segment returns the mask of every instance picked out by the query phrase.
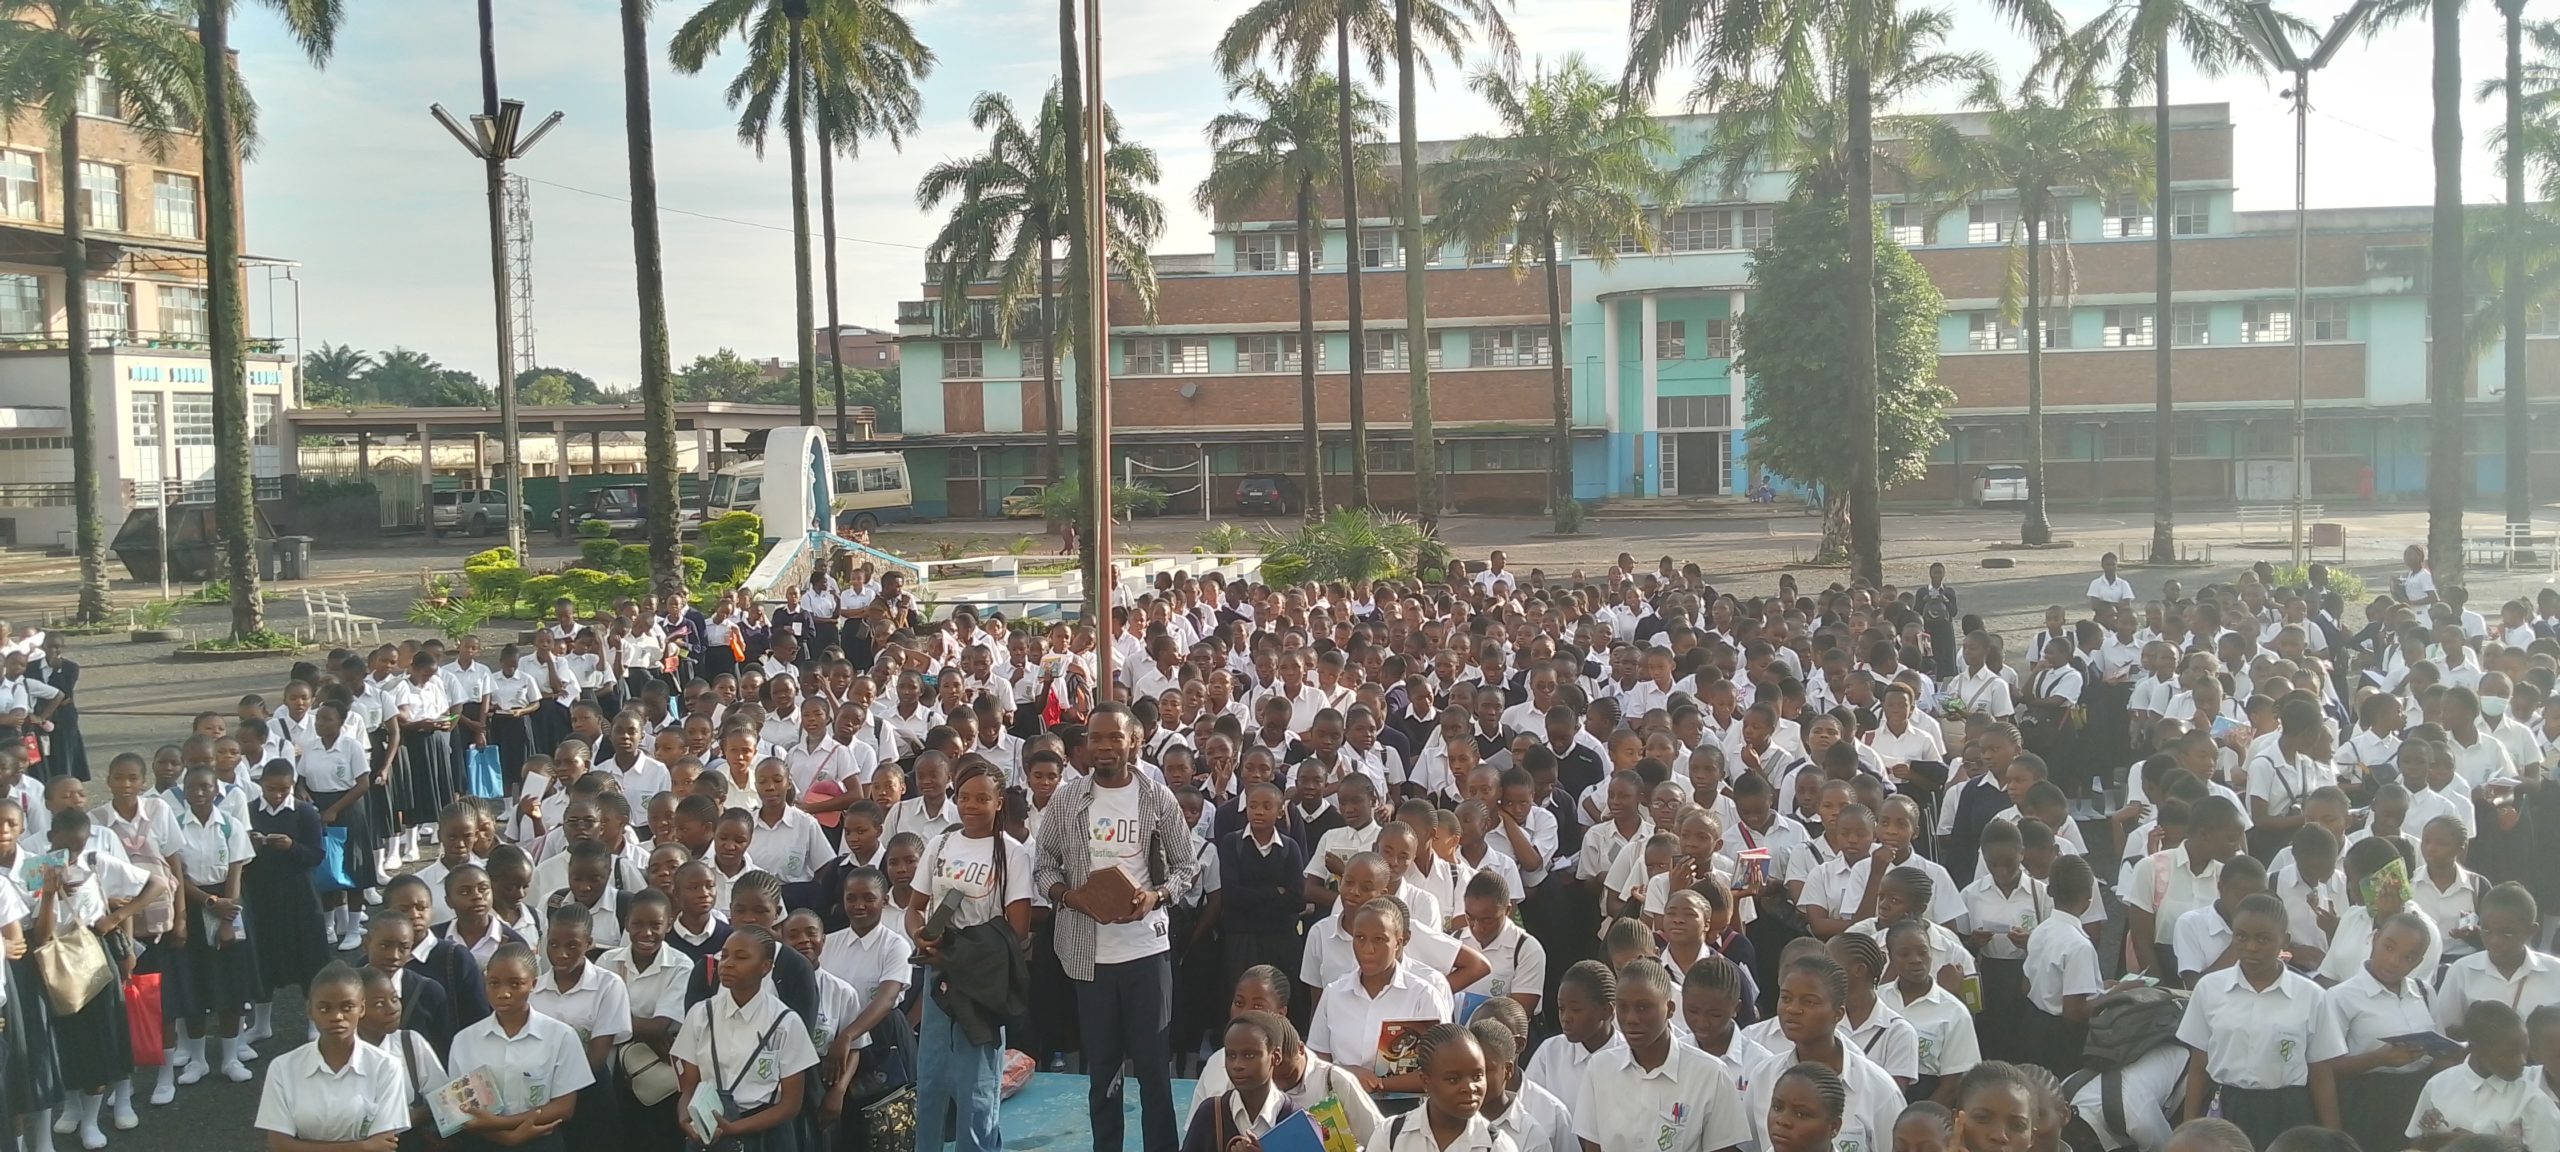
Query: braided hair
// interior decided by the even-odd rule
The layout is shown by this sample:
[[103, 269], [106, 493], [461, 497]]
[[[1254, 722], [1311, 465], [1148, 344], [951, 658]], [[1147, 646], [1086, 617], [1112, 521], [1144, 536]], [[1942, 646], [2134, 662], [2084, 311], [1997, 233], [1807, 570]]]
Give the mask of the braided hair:
[[1471, 1024], [1490, 1022], [1499, 1024], [1514, 1038], [1515, 1046], [1525, 1041], [1531, 1029], [1529, 1015], [1518, 1000], [1506, 995], [1487, 998], [1473, 1010], [1467, 1022]]
[[1822, 1105], [1825, 1119], [1836, 1125], [1842, 1121], [1845, 1115], [1848, 1091], [1847, 1085], [1840, 1075], [1821, 1063], [1813, 1061], [1800, 1061], [1780, 1075], [1780, 1082], [1793, 1080], [1806, 1082], [1813, 1088]]
[[1604, 1007], [1614, 1004], [1617, 988], [1616, 974], [1605, 963], [1597, 960], [1582, 960], [1570, 965], [1559, 978], [1559, 993], [1565, 988], [1578, 988], [1595, 1003]]
[[1872, 937], [1858, 932], [1842, 932], [1829, 943], [1835, 957], [1842, 962], [1844, 976], [1851, 967], [1863, 970], [1862, 978], [1871, 985], [1882, 979], [1886, 969], [1885, 949]]
[[1475, 1036], [1468, 1025], [1444, 1022], [1431, 1027], [1418, 1038], [1417, 1047], [1419, 1067], [1428, 1068], [1437, 1054], [1443, 1049], [1458, 1045], [1473, 1045], [1477, 1043]]

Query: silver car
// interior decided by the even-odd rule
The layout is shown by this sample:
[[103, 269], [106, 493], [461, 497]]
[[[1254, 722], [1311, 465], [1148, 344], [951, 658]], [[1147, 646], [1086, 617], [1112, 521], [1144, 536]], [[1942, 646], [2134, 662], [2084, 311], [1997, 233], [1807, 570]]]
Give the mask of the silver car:
[[[503, 530], [506, 520], [506, 499], [503, 493], [493, 490], [447, 490], [433, 493], [433, 526], [438, 533], [459, 532], [475, 536], [483, 536]], [[519, 507], [523, 522], [530, 525], [534, 519], [528, 504]]]

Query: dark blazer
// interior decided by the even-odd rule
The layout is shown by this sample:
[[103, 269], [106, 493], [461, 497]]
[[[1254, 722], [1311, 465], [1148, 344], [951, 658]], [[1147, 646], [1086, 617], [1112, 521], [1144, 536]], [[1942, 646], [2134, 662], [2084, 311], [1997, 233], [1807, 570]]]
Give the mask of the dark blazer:
[[451, 1041], [461, 1026], [456, 1020], [452, 999], [442, 983], [421, 971], [424, 966], [414, 961], [401, 972], [399, 983], [403, 1009], [402, 1027], [419, 1033], [436, 1052], [440, 1061], [448, 1059]]
[[2013, 801], [2004, 788], [1977, 778], [1966, 782], [1954, 793], [1953, 800], [1958, 806], [1951, 834], [1944, 839], [1938, 860], [1959, 888], [1969, 884], [1975, 875], [1982, 833], [1997, 814], [2013, 807]]
[[[456, 1029], [476, 1023], [490, 1014], [481, 966], [472, 951], [444, 937], [450, 923], [430, 928], [439, 939], [424, 964], [413, 960], [408, 967], [435, 980], [444, 987], [452, 1002]], [[502, 929], [510, 940], [517, 940], [511, 930]]]

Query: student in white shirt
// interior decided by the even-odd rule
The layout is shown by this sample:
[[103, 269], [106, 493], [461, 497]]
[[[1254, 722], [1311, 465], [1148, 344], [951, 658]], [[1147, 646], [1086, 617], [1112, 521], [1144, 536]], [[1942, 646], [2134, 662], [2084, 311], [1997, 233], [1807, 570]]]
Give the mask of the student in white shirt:
[[684, 997], [695, 964], [692, 958], [679, 950], [665, 946], [667, 930], [673, 919], [672, 907], [666, 894], [646, 889], [630, 895], [625, 926], [626, 945], [607, 951], [594, 962], [595, 966], [618, 977], [625, 987], [632, 1043], [653, 1044], [660, 1050], [672, 1043], [685, 1013]]
[[1909, 1094], [1915, 1099], [1935, 1099], [1944, 1104], [1954, 1100], [1957, 1081], [1982, 1060], [1973, 1012], [1964, 1001], [1938, 983], [1929, 926], [1913, 917], [1896, 923], [1886, 932], [1885, 943], [1892, 980], [1876, 990], [1881, 1006], [1897, 1014], [1914, 1032], [1918, 1064], [1917, 1078]]
[[[950, 932], [970, 928], [1002, 916], [1017, 937], [1029, 937], [1034, 864], [1027, 848], [997, 828], [1003, 784], [990, 767], [973, 762], [964, 767], [954, 803], [961, 827], [929, 838], [918, 863], [906, 913], [906, 937], [922, 938], [936, 902], [951, 904]], [[1004, 1146], [997, 1118], [1003, 1043], [977, 1044], [942, 1006], [940, 987], [925, 989], [918, 1041], [919, 1087], [916, 1139], [919, 1148], [939, 1148], [945, 1141], [945, 1112], [958, 1107], [958, 1140], [963, 1152], [994, 1152]], [[938, 969], [942, 960], [938, 946], [926, 939], [919, 955], [928, 966]], [[927, 977], [939, 985], [939, 972]]]
[[[383, 1050], [360, 1041], [357, 1024], [364, 1014], [364, 983], [356, 972], [341, 963], [331, 963], [312, 979], [306, 1010], [315, 1036], [309, 1044], [274, 1058], [267, 1066], [254, 1124], [257, 1130], [302, 1146], [368, 1146], [375, 1138], [402, 1133], [410, 1127], [412, 1093], [401, 1063]], [[104, 1147], [103, 1138], [89, 1147]]]
[[1232, 1140], [1256, 1141], [1280, 1121], [1300, 1111], [1293, 1100], [1273, 1082], [1289, 1026], [1283, 1018], [1267, 1012], [1254, 1011], [1237, 1014], [1224, 1030], [1219, 1062], [1227, 1074], [1228, 1087], [1213, 1095], [1203, 1094], [1186, 1119], [1184, 1146], [1225, 1150]]
[[2465, 1014], [2465, 1029], [2470, 1038], [2466, 1060], [2429, 1079], [2403, 1132], [2410, 1139], [2431, 1147], [2465, 1132], [2494, 1137], [2524, 1149], [2560, 1148], [2560, 1106], [2536, 1088], [2537, 1077], [2526, 1077], [2526, 1029], [2514, 1009], [2495, 1001], [2474, 1002]]
[[1364, 1152], [1522, 1152], [1507, 1134], [1494, 1128], [1481, 1112], [1488, 1061], [1473, 1033], [1464, 1026], [1446, 1022], [1421, 1037], [1421, 1069], [1413, 1075], [1424, 1083], [1422, 1106], [1386, 1121]]
[[797, 1148], [796, 1142], [767, 1143], [767, 1134], [795, 1121], [803, 1106], [804, 1073], [819, 1063], [808, 1025], [780, 1001], [768, 979], [780, 944], [766, 928], [750, 925], [738, 928], [724, 945], [718, 968], [720, 989], [689, 1010], [672, 1053], [679, 1065], [679, 1099], [690, 1100], [699, 1084], [710, 1082], [736, 1114], [722, 1119], [714, 1133], [699, 1132], [688, 1108], [678, 1108], [679, 1122], [688, 1138], [700, 1144], [736, 1140], [740, 1149]]
[[592, 1070], [575, 1029], [531, 1009], [530, 1001], [539, 979], [534, 955], [526, 945], [511, 941], [500, 946], [483, 968], [491, 1015], [460, 1030], [452, 1041], [447, 1066], [468, 1069], [483, 1067], [523, 1074], [535, 1106], [514, 1115], [476, 1114], [462, 1133], [464, 1147], [513, 1147], [567, 1152], [560, 1130], [574, 1113], [581, 1092], [595, 1082]]
[[2390, 1040], [2435, 1031], [2425, 983], [2414, 971], [2424, 952], [2427, 932], [2412, 913], [2387, 919], [2363, 967], [2352, 977], [2322, 992], [2323, 1005], [2343, 1044], [2339, 1056], [2313, 1064], [2311, 1084], [2315, 1112], [2324, 1122], [2378, 1148], [2393, 1147], [2413, 1110], [2421, 1087], [2438, 1068], [2425, 1049], [2391, 1044]]
[[1547, 949], [1512, 918], [1509, 891], [1505, 878], [1491, 871], [1480, 871], [1467, 882], [1464, 899], [1465, 926], [1459, 930], [1459, 939], [1481, 953], [1492, 970], [1484, 978], [1456, 991], [1461, 994], [1510, 997], [1534, 1014], [1544, 993], [1547, 969]]
[[876, 868], [856, 867], [845, 876], [842, 908], [849, 926], [826, 936], [816, 967], [842, 980], [867, 998], [858, 1014], [842, 1024], [855, 1032], [850, 1046], [856, 1050], [870, 1045], [869, 1030], [898, 1005], [913, 975], [911, 942], [883, 920], [888, 901], [888, 880]]
[[2435, 1015], [2437, 1029], [2459, 1039], [2465, 1009], [2473, 1002], [2488, 1000], [2503, 1002], [2528, 1019], [2540, 1008], [2560, 1005], [2560, 959], [2531, 948], [2539, 920], [2538, 905], [2528, 888], [2512, 882], [2491, 887], [2479, 900], [2478, 923], [2482, 951], [2449, 962], [2436, 988]]
[[1421, 1092], [1425, 1084], [1417, 1072], [1382, 1076], [1374, 1070], [1380, 1026], [1384, 1022], [1430, 1019], [1448, 1022], [1453, 1012], [1453, 997], [1442, 975], [1423, 966], [1404, 963], [1404, 951], [1413, 931], [1399, 905], [1373, 900], [1350, 910], [1346, 918], [1354, 961], [1352, 968], [1327, 984], [1312, 1017], [1306, 1044], [1317, 1054], [1349, 1068], [1371, 1094], [1381, 1091]]
[[[808, 885], [815, 877], [817, 868], [836, 854], [816, 818], [794, 805], [795, 793], [790, 771], [782, 760], [767, 758], [755, 768], [759, 807], [753, 814], [749, 858], [757, 868], [773, 873], [787, 885]], [[790, 906], [805, 906], [807, 899], [792, 900]]]
[[2192, 1051], [2190, 1075], [2185, 1110], [2187, 1116], [2204, 1116], [2207, 1102], [2218, 1094], [2223, 1118], [2239, 1126], [2257, 1144], [2269, 1143], [2286, 1130], [2317, 1120], [2310, 1090], [2310, 1066], [2343, 1054], [2345, 1046], [2334, 1019], [2325, 1010], [2317, 983], [2287, 968], [2279, 956], [2288, 938], [2283, 905], [2276, 897], [2262, 893], [2243, 901], [2232, 920], [2237, 964], [2203, 978], [2191, 996], [2177, 1036]]
[[1834, 1141], [1835, 1152], [1891, 1152], [1893, 1127], [1905, 1103], [1900, 1085], [1841, 1032], [1840, 1025], [1848, 994], [1848, 974], [1826, 954], [1799, 956], [1780, 970], [1778, 996], [1779, 1044], [1742, 1074], [1743, 1111], [1761, 1147], [1770, 1147], [1768, 1119], [1774, 1089], [1786, 1071], [1806, 1060], [1834, 1070], [1847, 1088], [1840, 1132]]
[[1576, 1137], [1603, 1150], [1665, 1148], [1674, 1152], [1709, 1152], [1742, 1146], [1753, 1138], [1753, 1129], [1742, 1113], [1734, 1080], [1721, 1061], [1675, 1038], [1672, 1020], [1672, 975], [1657, 962], [1643, 957], [1620, 968], [1615, 1006], [1621, 1042], [1593, 1056], [1572, 1107]]

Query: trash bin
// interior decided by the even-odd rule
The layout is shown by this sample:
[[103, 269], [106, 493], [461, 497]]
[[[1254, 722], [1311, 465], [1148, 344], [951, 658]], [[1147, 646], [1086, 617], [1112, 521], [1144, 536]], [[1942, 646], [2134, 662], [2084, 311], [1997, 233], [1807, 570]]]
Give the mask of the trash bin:
[[295, 535], [279, 537], [277, 542], [279, 555], [279, 577], [284, 580], [301, 580], [309, 578], [312, 537]]
[[272, 538], [264, 538], [256, 541], [257, 562], [260, 581], [271, 582], [277, 580], [278, 552], [277, 542]]

